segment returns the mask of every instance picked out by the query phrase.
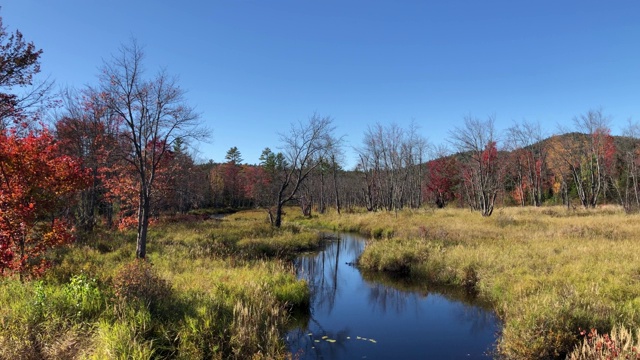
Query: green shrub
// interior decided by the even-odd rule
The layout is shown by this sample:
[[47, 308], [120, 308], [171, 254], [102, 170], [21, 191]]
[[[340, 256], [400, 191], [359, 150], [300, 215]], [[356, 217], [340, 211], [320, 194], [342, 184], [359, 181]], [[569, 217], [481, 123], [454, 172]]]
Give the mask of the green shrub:
[[91, 319], [97, 316], [104, 310], [106, 303], [105, 297], [99, 288], [95, 279], [88, 279], [83, 273], [72, 277], [69, 282], [63, 288], [66, 299], [72, 311], [69, 315], [82, 319]]

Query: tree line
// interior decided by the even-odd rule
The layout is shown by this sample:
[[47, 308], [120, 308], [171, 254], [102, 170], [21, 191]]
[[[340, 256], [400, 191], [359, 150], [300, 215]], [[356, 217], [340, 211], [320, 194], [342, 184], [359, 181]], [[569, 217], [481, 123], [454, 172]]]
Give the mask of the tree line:
[[[345, 145], [331, 117], [314, 114], [281, 133], [279, 144], [266, 144], [257, 164], [245, 164], [239, 148], [233, 147], [226, 153], [225, 162], [197, 164], [188, 146], [208, 135], [175, 78], [163, 70], [152, 74], [144, 67], [144, 52], [135, 41], [123, 46], [104, 65], [94, 85], [52, 96], [50, 83], [35, 83], [41, 52], [18, 31], [11, 33], [0, 23], [0, 232], [0, 271], [4, 274], [36, 275], [48, 267], [45, 254], [49, 248], [70, 242], [76, 234], [89, 234], [99, 225], [108, 228], [135, 228], [137, 233], [136, 257], [145, 258], [148, 226], [161, 214], [187, 213], [205, 208], [263, 208], [273, 227], [281, 226], [284, 206], [297, 205], [304, 217], [333, 208], [337, 211], [396, 211], [406, 208], [461, 206], [490, 217], [496, 206], [541, 206], [547, 203], [591, 207], [604, 203], [617, 203], [630, 211], [640, 208], [639, 170], [640, 160], [640, 125], [630, 122], [623, 136], [611, 136], [610, 119], [600, 110], [590, 110], [573, 118], [573, 125], [550, 137], [537, 122], [521, 121], [499, 134], [493, 118], [465, 117], [462, 125], [451, 130], [447, 143], [436, 148], [422, 136], [416, 123], [407, 126], [375, 124], [366, 129], [361, 145], [356, 147], [357, 163], [354, 169], [344, 169]], [[50, 123], [44, 122], [45, 114], [52, 114]]]
[[289, 184], [293, 175], [297, 187], [285, 201], [299, 206], [303, 214], [309, 216], [312, 209], [321, 213], [333, 206], [337, 211], [364, 208], [369, 211], [393, 211], [405, 208], [460, 206], [476, 210], [484, 216], [490, 216], [496, 206], [539, 206], [550, 204], [591, 208], [603, 203], [619, 204], [629, 211], [640, 209], [640, 190], [638, 186], [640, 155], [638, 124], [630, 122], [622, 136], [611, 136], [610, 119], [600, 110], [590, 110], [572, 119], [573, 126], [553, 135], [547, 135], [538, 122], [525, 121], [517, 122], [501, 133], [496, 132], [494, 118], [465, 117], [462, 125], [451, 130], [447, 145], [434, 148], [419, 133], [415, 123], [404, 129], [394, 124], [386, 126], [379, 124], [366, 129], [361, 147], [356, 148], [358, 162], [353, 170], [344, 170], [344, 146], [329, 124], [323, 142], [312, 143], [324, 149], [314, 149], [315, 155], [306, 154], [301, 164], [293, 163], [300, 156], [299, 149], [292, 141], [303, 143], [308, 139], [299, 135], [300, 129], [310, 131], [321, 122], [331, 124], [331, 118], [314, 115], [305, 123], [296, 123], [297, 129], [285, 135], [280, 147], [292, 153], [281, 152], [276, 154], [266, 147], [258, 164], [251, 165], [232, 160], [232, 155], [241, 153], [236, 147], [230, 149], [224, 163], [198, 165], [210, 182], [202, 192], [208, 192], [210, 201], [201, 206], [261, 207], [269, 211], [271, 205], [279, 203], [274, 198], [278, 185]]

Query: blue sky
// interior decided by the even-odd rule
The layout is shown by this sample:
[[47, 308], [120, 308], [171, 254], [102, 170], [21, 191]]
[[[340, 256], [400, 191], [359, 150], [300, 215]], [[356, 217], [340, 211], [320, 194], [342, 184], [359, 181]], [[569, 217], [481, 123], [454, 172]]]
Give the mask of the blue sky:
[[[59, 86], [77, 87], [96, 83], [100, 65], [134, 36], [145, 48], [147, 69], [151, 72], [161, 67], [178, 76], [189, 100], [201, 115], [204, 124], [213, 131], [210, 143], [198, 145], [200, 159], [222, 161], [228, 148], [237, 145], [247, 163], [256, 163], [263, 147], [278, 148], [278, 132], [287, 132], [290, 123], [308, 118], [314, 113], [334, 117], [337, 135], [345, 135], [349, 146], [359, 146], [368, 125], [396, 123], [405, 128], [414, 120], [421, 128], [421, 134], [434, 145], [445, 143], [449, 132], [462, 125], [464, 116], [495, 116], [498, 129], [504, 129], [523, 119], [542, 122], [549, 134], [556, 132], [557, 124], [570, 124], [572, 117], [598, 107], [611, 116], [613, 133], [620, 133], [629, 118], [640, 121], [640, 1], [507, 1], [251, 0], [204, 1], [40, 0], [8, 0], [3, 3], [0, 14], [9, 30], [19, 29], [42, 50], [42, 73], [51, 76]], [[347, 150], [347, 166], [355, 164], [354, 152]]]

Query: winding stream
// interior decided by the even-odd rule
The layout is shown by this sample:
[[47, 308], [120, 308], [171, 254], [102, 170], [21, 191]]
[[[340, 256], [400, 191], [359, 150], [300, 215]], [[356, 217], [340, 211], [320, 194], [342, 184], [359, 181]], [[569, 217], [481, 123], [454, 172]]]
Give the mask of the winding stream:
[[298, 327], [288, 332], [286, 341], [295, 358], [308, 359], [489, 359], [499, 328], [499, 322], [492, 312], [475, 303], [463, 292], [439, 291], [405, 280], [363, 274], [352, 265], [365, 248], [365, 239], [352, 234], [340, 234], [339, 240], [328, 243], [323, 251], [297, 258], [295, 263], [299, 278], [307, 279], [311, 292], [311, 314], [296, 319]]

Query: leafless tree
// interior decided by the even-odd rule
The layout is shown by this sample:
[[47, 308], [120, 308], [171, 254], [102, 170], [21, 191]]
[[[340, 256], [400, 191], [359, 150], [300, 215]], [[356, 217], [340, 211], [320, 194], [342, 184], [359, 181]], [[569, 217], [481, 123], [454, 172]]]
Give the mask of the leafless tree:
[[143, 51], [134, 39], [129, 45], [123, 45], [117, 54], [104, 64], [100, 79], [101, 89], [107, 100], [108, 107], [120, 117], [122, 124], [120, 131], [120, 157], [134, 169], [138, 178], [138, 221], [136, 257], [145, 258], [146, 254], [147, 232], [156, 173], [167, 152], [176, 140], [187, 141], [194, 138], [203, 139], [207, 133], [199, 127], [199, 117], [187, 103], [182, 89], [177, 85], [177, 81], [163, 70], [147, 79], [143, 68]]
[[609, 118], [602, 114], [602, 110], [590, 110], [586, 113], [574, 118], [574, 123], [576, 128], [579, 132], [587, 135], [585, 141], [581, 143], [582, 147], [581, 152], [586, 155], [586, 159], [578, 166], [574, 166], [574, 177], [583, 206], [595, 207], [597, 203], [598, 197], [604, 186], [606, 176], [606, 170], [605, 166], [606, 157], [604, 145], [605, 138], [610, 136]]
[[418, 207], [421, 203], [421, 192], [423, 169], [423, 162], [427, 146], [426, 140], [418, 134], [417, 127], [413, 123], [407, 131], [396, 124], [385, 127], [377, 123], [374, 127], [370, 127], [365, 134], [363, 145], [358, 151], [359, 157], [358, 171], [362, 173], [365, 179], [365, 187], [363, 191], [369, 210], [385, 209], [389, 211], [401, 209], [405, 206]]
[[269, 211], [272, 226], [280, 227], [282, 220], [282, 207], [291, 200], [300, 200], [299, 191], [304, 183], [313, 171], [321, 164], [320, 159], [327, 158], [332, 148], [337, 144], [333, 133], [335, 128], [331, 117], [323, 117], [315, 114], [306, 122], [293, 123], [288, 134], [280, 134], [280, 139], [282, 143], [282, 150], [287, 164], [279, 174], [275, 205], [275, 209]]
[[626, 171], [624, 178], [625, 187], [624, 194], [624, 207], [628, 210], [634, 207], [637, 209], [640, 208], [640, 192], [638, 179], [640, 175], [640, 124], [629, 119], [628, 124], [623, 131], [625, 142], [621, 150]]
[[338, 173], [340, 170], [340, 165], [343, 161], [343, 154], [340, 147], [334, 147], [329, 155], [330, 166], [331, 168], [333, 181], [334, 193], [334, 201], [337, 213], [340, 214], [341, 212], [341, 206], [339, 186], [338, 179]]
[[315, 170], [311, 172], [305, 184], [301, 187], [299, 203], [305, 216], [310, 216], [313, 208], [320, 213], [324, 213], [332, 203], [339, 215], [341, 208], [341, 202], [340, 179], [343, 171], [340, 165], [344, 162], [342, 152], [343, 142], [343, 138], [336, 138], [332, 137], [334, 144], [328, 144], [327, 152], [322, 156], [316, 159], [319, 163]]
[[450, 132], [450, 142], [456, 148], [466, 164], [463, 184], [468, 190], [470, 205], [474, 208], [481, 210], [483, 216], [490, 216], [493, 211], [497, 195], [502, 186], [502, 178], [503, 164], [497, 149], [494, 117], [488, 117], [485, 121], [468, 115], [464, 120], [464, 127], [455, 127], [455, 130]]

